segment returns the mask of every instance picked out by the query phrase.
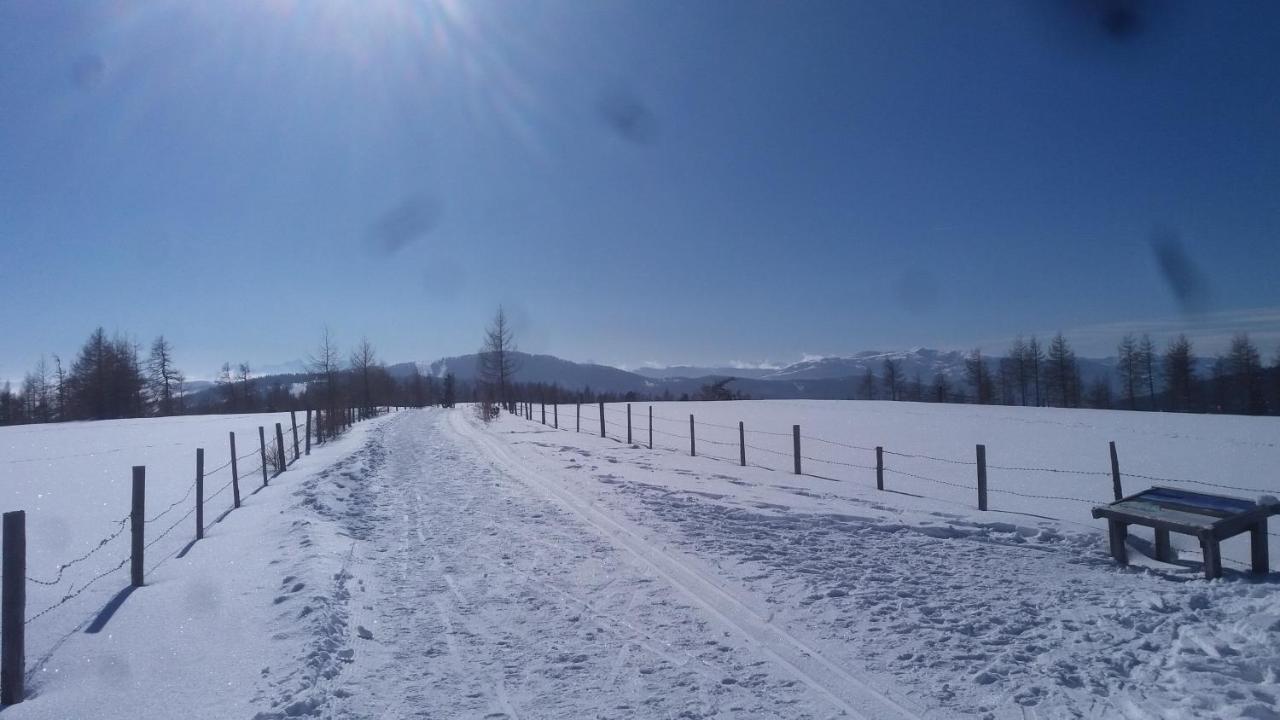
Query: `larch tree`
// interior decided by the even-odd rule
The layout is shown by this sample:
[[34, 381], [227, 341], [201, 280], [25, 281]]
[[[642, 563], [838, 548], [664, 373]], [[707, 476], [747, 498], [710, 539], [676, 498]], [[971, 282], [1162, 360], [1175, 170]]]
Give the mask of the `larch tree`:
[[1076, 357], [1065, 337], [1059, 331], [1051, 342], [1045, 364], [1045, 384], [1049, 392], [1049, 404], [1061, 407], [1075, 407], [1079, 406], [1080, 386], [1080, 377]]
[[859, 383], [859, 393], [860, 399], [867, 400], [874, 400], [877, 396], [877, 379], [872, 370], [868, 367]]
[[1158, 372], [1156, 362], [1157, 353], [1154, 344], [1148, 335], [1144, 333], [1138, 347], [1139, 376], [1143, 379], [1148, 399], [1148, 409], [1157, 410], [1156, 385]]
[[979, 349], [974, 349], [965, 361], [966, 380], [974, 391], [974, 401], [978, 404], [991, 404], [993, 395], [993, 384], [990, 370]]
[[1141, 364], [1137, 342], [1132, 334], [1125, 334], [1117, 348], [1117, 371], [1120, 376], [1122, 389], [1126, 403], [1130, 410], [1137, 410], [1137, 395], [1141, 382], [1140, 372]]
[[73, 416], [78, 419], [110, 419], [142, 416], [144, 408], [143, 398], [145, 382], [138, 359], [136, 346], [121, 335], [109, 341], [102, 328], [97, 328], [81, 349], [67, 379], [69, 402], [74, 409]]
[[158, 416], [168, 416], [174, 414], [176, 407], [176, 400], [181, 391], [180, 382], [181, 373], [174, 364], [172, 344], [161, 334], [152, 343], [147, 364], [148, 377], [150, 393], [155, 404]]
[[235, 376], [235, 381], [239, 388], [239, 396], [241, 400], [242, 408], [245, 412], [253, 412], [256, 408], [256, 399], [255, 384], [250, 364], [246, 362], [242, 362], [237, 365]]
[[1032, 335], [1027, 344], [1025, 354], [1025, 361], [1031, 384], [1034, 390], [1035, 405], [1038, 407], [1043, 405], [1042, 390], [1043, 369], [1045, 358], [1043, 350], [1036, 336]]
[[882, 369], [884, 386], [889, 400], [894, 401], [901, 399], [900, 394], [900, 388], [902, 381], [901, 362], [890, 358], [886, 358], [883, 363]]
[[513, 331], [506, 317], [503, 307], [499, 306], [494, 318], [485, 331], [483, 345], [479, 354], [478, 369], [479, 380], [493, 391], [494, 400], [501, 404], [507, 401], [509, 387], [519, 369], [519, 360]]
[[1227, 371], [1231, 377], [1233, 387], [1231, 394], [1231, 410], [1251, 414], [1265, 414], [1266, 404], [1262, 365], [1260, 352], [1246, 333], [1239, 333], [1233, 337], [1227, 359]]
[[1011, 346], [1008, 357], [1012, 364], [1013, 380], [1016, 385], [1020, 404], [1026, 406], [1028, 401], [1028, 389], [1030, 382], [1030, 366], [1028, 348], [1021, 335], [1017, 335]]
[[224, 362], [215, 380], [215, 384], [223, 395], [226, 408], [231, 412], [236, 412], [238, 408], [234, 374], [230, 362]]
[[342, 371], [339, 350], [327, 325], [323, 331], [320, 342], [314, 354], [309, 357], [308, 368], [314, 377], [314, 383], [320, 385], [321, 404], [329, 417], [336, 417], [339, 403], [339, 378]]
[[932, 402], [945, 403], [950, 402], [952, 394], [951, 384], [946, 374], [940, 373], [936, 373], [934, 377], [930, 392]]
[[379, 367], [379, 363], [375, 349], [367, 337], [363, 337], [360, 343], [351, 354], [349, 364], [357, 384], [358, 400], [361, 408], [368, 408], [373, 406], [375, 376]]
[[67, 419], [67, 377], [59, 355], [55, 353], [53, 357], [55, 369], [53, 377], [55, 384], [56, 418], [59, 422]]
[[1196, 360], [1191, 343], [1185, 335], [1181, 335], [1171, 341], [1162, 358], [1161, 364], [1167, 390], [1169, 408], [1176, 411], [1185, 412], [1190, 411], [1194, 405], [1194, 392], [1196, 384], [1196, 375], [1195, 370]]

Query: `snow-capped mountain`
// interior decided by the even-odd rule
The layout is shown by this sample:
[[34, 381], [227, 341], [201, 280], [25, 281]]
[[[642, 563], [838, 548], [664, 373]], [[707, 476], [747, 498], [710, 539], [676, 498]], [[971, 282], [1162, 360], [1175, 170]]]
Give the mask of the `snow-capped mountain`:
[[965, 355], [957, 351], [943, 351], [921, 348], [891, 352], [867, 351], [844, 357], [832, 356], [806, 359], [760, 376], [763, 380], [789, 380], [842, 378], [863, 375], [869, 370], [878, 376], [882, 375], [885, 360], [896, 360], [904, 376], [910, 378], [918, 374], [923, 380], [928, 380], [941, 373], [953, 379], [963, 377]]
[[693, 378], [712, 376], [729, 376], [754, 379], [762, 378], [772, 373], [777, 372], [777, 368], [745, 368], [733, 366], [701, 366], [680, 365], [663, 367], [639, 367], [630, 371], [652, 379]]

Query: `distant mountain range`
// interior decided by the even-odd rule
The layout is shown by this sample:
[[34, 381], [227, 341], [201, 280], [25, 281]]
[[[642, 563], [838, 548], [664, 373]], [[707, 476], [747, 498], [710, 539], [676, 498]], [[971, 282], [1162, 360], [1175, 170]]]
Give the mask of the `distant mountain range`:
[[652, 379], [660, 380], [674, 378], [695, 378], [713, 376], [724, 377], [728, 376], [754, 379], [763, 378], [778, 370], [774, 368], [742, 368], [730, 366], [709, 367], [705, 366], [672, 366], [668, 367], [640, 367], [631, 372]]
[[[705, 384], [727, 377], [735, 378], [730, 387], [759, 399], [844, 399], [856, 396], [858, 384], [868, 370], [881, 377], [885, 360], [897, 360], [907, 381], [919, 376], [923, 383], [930, 383], [936, 374], [942, 373], [956, 386], [963, 385], [965, 374], [965, 353], [917, 348], [908, 351], [886, 352], [868, 351], [845, 357], [810, 358], [779, 368], [739, 368], [724, 366], [674, 366], [659, 368], [647, 367], [629, 371], [609, 366], [564, 360], [553, 356], [519, 353], [518, 381], [554, 384], [567, 389], [590, 387], [593, 391], [624, 394], [630, 392], [656, 396], [668, 391], [673, 395], [694, 394]], [[439, 377], [451, 371], [461, 380], [472, 381], [477, 375], [478, 354], [469, 354], [415, 365], [424, 374]], [[1099, 378], [1115, 385], [1115, 358], [1095, 359], [1079, 358], [1082, 379], [1087, 383]], [[404, 363], [387, 368], [394, 376], [405, 377], [415, 363]]]
[[[917, 348], [892, 352], [867, 351], [852, 355], [809, 358], [778, 368], [740, 368], [729, 366], [695, 366], [645, 367], [630, 371], [606, 365], [575, 362], [544, 354], [517, 353], [519, 365], [517, 381], [558, 385], [567, 390], [585, 389], [622, 395], [631, 392], [647, 396], [697, 394], [704, 385], [728, 377], [736, 378], [728, 387], [757, 399], [846, 399], [858, 396], [859, 383], [868, 370], [881, 378], [885, 360], [897, 360], [906, 382], [918, 378], [928, 385], [937, 373], [946, 376], [957, 390], [965, 385], [965, 352]], [[409, 376], [413, 370], [439, 379], [451, 372], [461, 381], [471, 382], [477, 375], [478, 354], [469, 354], [425, 362], [407, 362], [386, 366], [389, 373], [398, 380]], [[1085, 385], [1101, 379], [1118, 391], [1117, 358], [1077, 358]], [[300, 362], [290, 362], [267, 368], [260, 376], [295, 383], [305, 380], [305, 366]], [[192, 395], [214, 391], [212, 383], [195, 381], [188, 383], [188, 393]], [[1208, 360], [1201, 359], [1200, 375], [1208, 373]], [[999, 357], [989, 357], [994, 374]]]

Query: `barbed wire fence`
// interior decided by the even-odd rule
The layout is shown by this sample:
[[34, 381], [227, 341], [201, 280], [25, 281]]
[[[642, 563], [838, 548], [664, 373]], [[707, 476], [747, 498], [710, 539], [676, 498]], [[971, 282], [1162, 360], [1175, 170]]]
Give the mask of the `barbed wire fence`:
[[[653, 413], [653, 408], [633, 414], [627, 405], [597, 402], [566, 405], [576, 415], [574, 424], [560, 422], [558, 430], [579, 431], [624, 443], [631, 436], [633, 445], [776, 472], [787, 472], [839, 482], [873, 482], [876, 489], [886, 490], [885, 474], [970, 493], [978, 510], [998, 510], [989, 505], [989, 495], [1064, 502], [1094, 506], [1121, 499], [1124, 479], [1138, 480], [1189, 490], [1212, 488], [1255, 494], [1267, 493], [1280, 496], [1280, 490], [1268, 491], [1209, 480], [1169, 477], [1121, 470], [1113, 442], [1110, 470], [990, 463], [986, 462], [985, 444], [976, 446], [973, 458], [954, 457], [860, 444], [803, 433], [798, 425], [789, 433], [697, 420], [693, 413], [685, 420]], [[1031, 473], [1081, 480], [1073, 486], [1080, 494], [1033, 492], [1008, 482], [1017, 480], [1010, 475]], [[866, 474], [832, 477], [805, 470], [813, 464]], [[697, 428], [731, 431], [739, 437], [734, 441], [698, 436]], [[539, 422], [531, 402], [525, 410], [516, 402], [509, 409], [515, 415]], [[793, 440], [790, 451], [764, 446], [763, 439], [786, 438]], [[964, 469], [968, 477], [929, 472], [926, 467]], [[684, 447], [653, 441], [655, 436], [681, 442]], [[815, 447], [836, 449], [842, 457], [814, 451]], [[725, 447], [737, 449], [737, 458], [720, 454]], [[953, 503], [956, 498], [922, 494], [926, 497]], [[997, 484], [992, 486], [990, 471], [996, 471]], [[1049, 516], [1060, 521], [1078, 522], [1069, 518]], [[1249, 564], [1225, 560], [1243, 568]], [[1280, 537], [1279, 532], [1269, 531], [1267, 536]], [[559, 407], [551, 414], [561, 415]]]
[[[216, 468], [203, 470], [204, 448], [196, 449], [196, 474], [181, 496], [148, 518], [145, 512], [145, 466], [134, 466], [131, 512], [110, 523], [109, 529], [82, 554], [58, 564], [50, 577], [27, 573], [25, 511], [19, 510], [4, 513], [0, 591], [3, 595], [3, 615], [0, 619], [0, 660], [0, 706], [21, 702], [29, 672], [25, 669], [25, 628], [63, 608], [106, 579], [130, 567], [130, 586], [139, 587], [163, 563], [190, 550], [205, 532], [242, 505], [241, 483], [261, 483], [252, 492], [256, 492], [312, 451], [313, 439], [317, 446], [336, 439], [357, 422], [383, 414], [391, 408], [372, 408], [341, 408], [329, 411], [306, 410], [305, 419], [299, 424], [296, 411], [289, 411], [289, 423], [274, 422], [274, 435], [269, 437], [265, 426], [258, 426], [258, 442], [249, 451], [236, 455], [236, 433], [229, 432], [227, 460]], [[175, 546], [146, 566], [151, 550], [172, 535], [195, 515], [194, 539]], [[26, 609], [26, 584], [49, 588], [64, 588], [57, 598], [29, 616]], [[232, 506], [211, 522], [204, 522], [204, 505], [222, 496], [229, 489], [233, 490]], [[74, 577], [82, 566], [88, 568], [92, 559], [103, 554], [114, 555], [119, 561], [109, 560], [92, 569], [86, 578]], [[226, 480], [206, 496], [206, 482]], [[257, 457], [254, 467], [244, 468], [240, 464]], [[180, 516], [171, 516], [186, 507]]]

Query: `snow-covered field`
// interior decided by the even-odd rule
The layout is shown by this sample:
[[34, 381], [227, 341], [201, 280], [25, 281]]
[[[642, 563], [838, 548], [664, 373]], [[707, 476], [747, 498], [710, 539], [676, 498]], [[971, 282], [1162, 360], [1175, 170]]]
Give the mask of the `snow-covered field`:
[[[1105, 530], [1105, 522], [1091, 520], [1090, 507], [1113, 499], [1108, 441], [1116, 441], [1125, 495], [1159, 484], [1255, 499], [1262, 494], [1280, 495], [1280, 419], [1062, 409], [851, 401], [750, 401], [653, 404], [654, 447], [689, 454], [689, 414], [694, 415], [697, 454], [739, 465], [739, 421], [744, 422], [748, 465], [779, 472], [771, 484], [733, 495], [803, 509], [827, 510], [842, 497], [860, 497], [875, 482], [876, 446], [884, 447], [885, 489], [907, 494], [880, 502], [966, 512], [977, 509], [976, 445], [985, 444], [990, 511], [985, 517], [1025, 523], [1044, 517], [1074, 526]], [[618, 439], [626, 438], [626, 405], [605, 405], [606, 435]], [[632, 404], [633, 441], [647, 446], [649, 404]], [[1247, 535], [1224, 544], [1224, 555], [1238, 567], [1247, 567], [1249, 551]], [[581, 432], [599, 435], [598, 406], [581, 407]], [[802, 477], [793, 476], [793, 425], [801, 426]], [[560, 406], [560, 427], [577, 430], [576, 406]], [[1195, 539], [1174, 536], [1174, 545], [1198, 557]], [[1271, 537], [1271, 555], [1280, 558], [1280, 529]], [[556, 409], [548, 407], [548, 424], [552, 424]], [[541, 407], [535, 407], [534, 420], [541, 422]], [[801, 492], [821, 497], [795, 498]]]
[[[625, 444], [625, 405], [606, 409], [608, 438], [600, 439], [596, 406], [583, 406], [580, 434], [572, 406], [559, 407], [560, 430], [508, 415], [486, 426], [467, 409], [402, 412], [360, 424], [346, 438], [318, 449], [209, 530], [207, 539], [150, 573], [147, 586], [119, 601], [123, 571], [28, 627], [31, 698], [4, 717], [1010, 717], [1280, 717], [1280, 585], [1234, 573], [1211, 583], [1200, 578], [1195, 544], [1182, 544], [1173, 565], [1144, 558], [1149, 536], [1133, 537], [1135, 568], [1116, 568], [1088, 506], [1112, 495], [1107, 441], [1117, 442], [1127, 493], [1152, 483], [1143, 476], [1231, 485], [1244, 490], [1187, 485], [1246, 497], [1277, 492], [1277, 421], [1269, 419], [889, 403], [767, 401], [654, 404], [655, 450], [647, 449], [648, 405], [633, 404], [633, 444]], [[190, 481], [193, 447], [205, 443], [211, 469], [224, 463], [226, 430], [256, 436], [257, 418], [210, 418], [0, 429], [3, 508], [28, 510], [32, 575], [53, 574], [59, 562], [90, 549], [127, 510], [129, 466], [146, 462], [156, 510], [181, 497]], [[975, 443], [987, 444], [992, 510], [976, 511]], [[804, 475], [792, 474], [791, 424], [801, 425]], [[886, 492], [874, 487], [875, 445], [886, 448]], [[737, 466], [737, 421], [746, 422], [749, 467]], [[32, 588], [29, 615], [62, 595]], [[688, 456], [688, 413], [697, 417], [698, 457]], [[1227, 557], [1245, 562], [1248, 551], [1233, 543]], [[110, 616], [99, 633], [84, 632], [103, 615]]]
[[[193, 493], [196, 448], [205, 449], [206, 542], [218, 546], [235, 537], [237, 548], [213, 559], [221, 567], [234, 566], [241, 555], [261, 553], [240, 534], [224, 535], [224, 524], [215, 522], [231, 507], [229, 432], [236, 432], [242, 495], [247, 509], [227, 516], [226, 523], [243, 527], [248, 516], [263, 511], [261, 499], [250, 497], [262, 484], [257, 426], [266, 426], [269, 453], [274, 442], [274, 423], [281, 423], [292, 460], [292, 432], [289, 413], [276, 413], [89, 422], [0, 428], [0, 511], [27, 511], [27, 576], [39, 582], [27, 584], [27, 660], [37, 694], [50, 676], [70, 676], [57, 684], [63, 691], [90, 699], [102, 683], [128, 682], [145, 669], [179, 697], [189, 696], [187, 688], [218, 687], [225, 681], [206, 677], [194, 667], [190, 673], [173, 673], [175, 657], [226, 650], [239, 655], [244, 649], [218, 643], [197, 649], [177, 641], [190, 626], [192, 615], [213, 612], [234, 586], [235, 572], [194, 575], [184, 571], [190, 561], [179, 556], [194, 538]], [[129, 515], [133, 465], [146, 465], [147, 593], [166, 601], [148, 603], [147, 617], [131, 623], [113, 617], [98, 633], [86, 634], [100, 614], [106, 620], [129, 582]], [[261, 634], [263, 628], [228, 611], [216, 633], [248, 638]], [[92, 649], [80, 655], [77, 648], [86, 641]], [[298, 414], [300, 438], [306, 414]], [[313, 466], [322, 455], [303, 461]], [[60, 566], [73, 560], [78, 561], [60, 572]], [[156, 644], [157, 636], [174, 642]]]

